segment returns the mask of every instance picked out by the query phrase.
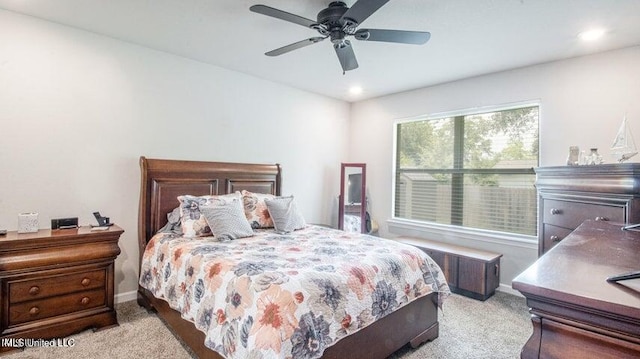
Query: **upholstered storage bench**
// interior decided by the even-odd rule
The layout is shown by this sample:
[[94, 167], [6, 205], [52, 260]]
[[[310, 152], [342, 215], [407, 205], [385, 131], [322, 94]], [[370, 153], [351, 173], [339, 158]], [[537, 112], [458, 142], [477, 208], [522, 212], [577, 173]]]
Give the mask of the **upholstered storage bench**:
[[499, 285], [500, 273], [500, 262], [501, 254], [445, 243], [422, 239], [407, 237], [396, 237], [398, 241], [418, 247], [428, 254], [442, 269], [446, 277], [452, 292], [483, 301], [492, 296]]

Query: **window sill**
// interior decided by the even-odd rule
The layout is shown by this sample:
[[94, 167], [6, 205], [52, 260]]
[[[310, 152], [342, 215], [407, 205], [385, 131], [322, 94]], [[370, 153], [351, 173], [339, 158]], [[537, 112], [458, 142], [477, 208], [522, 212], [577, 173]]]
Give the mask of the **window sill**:
[[530, 249], [538, 251], [538, 241], [537, 237], [517, 234], [509, 234], [476, 229], [472, 229], [455, 226], [445, 225], [433, 223], [428, 223], [396, 218], [387, 220], [388, 230], [391, 234], [398, 235], [413, 236], [421, 238], [425, 238], [439, 240], [453, 243], [463, 241], [477, 241], [497, 244]]

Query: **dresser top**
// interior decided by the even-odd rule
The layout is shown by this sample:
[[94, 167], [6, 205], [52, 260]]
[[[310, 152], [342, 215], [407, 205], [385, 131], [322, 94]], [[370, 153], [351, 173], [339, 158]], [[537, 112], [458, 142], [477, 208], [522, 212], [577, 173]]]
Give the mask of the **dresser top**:
[[608, 164], [585, 166], [564, 166], [544, 167], [534, 168], [537, 176], [535, 185], [539, 191], [569, 191], [590, 192], [622, 194], [636, 197], [640, 195], [640, 163], [624, 163], [620, 164]]
[[18, 233], [15, 231], [10, 231], [5, 235], [0, 237], [0, 252], [6, 252], [15, 251], [23, 249], [48, 247], [65, 245], [84, 242], [94, 242], [102, 240], [107, 240], [118, 239], [120, 235], [125, 231], [116, 225], [112, 225], [106, 230], [93, 230], [88, 226], [84, 226], [74, 229], [63, 229], [59, 230], [41, 229], [37, 232], [29, 233]]
[[561, 242], [541, 257], [530, 267], [513, 280], [512, 287], [521, 292], [528, 298], [542, 298], [546, 301], [558, 301], [634, 319], [640, 321], [640, 279], [611, 283], [606, 281], [607, 277], [627, 272], [640, 270], [640, 232], [620, 230], [622, 225], [609, 222], [587, 220]]
[[590, 165], [576, 166], [551, 166], [534, 168], [535, 172], [540, 175], [549, 176], [569, 176], [592, 175], [599, 175], [597, 174], [608, 175], [626, 176], [640, 174], [640, 163], [615, 163], [613, 164]]

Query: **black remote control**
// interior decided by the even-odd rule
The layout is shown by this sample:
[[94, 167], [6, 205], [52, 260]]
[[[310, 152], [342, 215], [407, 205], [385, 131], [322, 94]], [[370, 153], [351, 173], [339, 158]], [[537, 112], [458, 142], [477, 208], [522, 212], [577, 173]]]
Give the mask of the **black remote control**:
[[608, 277], [606, 280], [609, 282], [614, 282], [633, 279], [637, 279], [640, 278], [640, 271], [631, 271], [633, 272], [624, 273], [617, 275]]
[[5, 235], [7, 234], [7, 230], [3, 229], [0, 229], [0, 236]]

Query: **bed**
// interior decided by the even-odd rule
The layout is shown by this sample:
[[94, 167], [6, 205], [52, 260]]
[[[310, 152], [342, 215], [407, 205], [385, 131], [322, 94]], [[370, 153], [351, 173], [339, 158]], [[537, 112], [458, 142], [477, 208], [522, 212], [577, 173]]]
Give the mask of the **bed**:
[[344, 214], [343, 230], [346, 232], [356, 233], [360, 232], [362, 227], [361, 224], [361, 220], [359, 215]]
[[[281, 196], [281, 170], [279, 165], [251, 164], [153, 159], [140, 157], [141, 185], [139, 215], [139, 239], [141, 284], [149, 279], [149, 263], [142, 263], [148, 246], [157, 248], [159, 243], [176, 243], [181, 241], [190, 245], [194, 244], [179, 238], [173, 242], [174, 238], [170, 235], [156, 233], [167, 223], [167, 214], [173, 211], [179, 203], [176, 197], [187, 194], [197, 196], [230, 194], [242, 190]], [[300, 351], [301, 346], [309, 346], [311, 342], [298, 341], [297, 357], [315, 357], [321, 352], [323, 358], [385, 358], [408, 343], [414, 348], [438, 337], [438, 306], [449, 292], [438, 266], [432, 267], [432, 262], [414, 258], [415, 252], [408, 257], [427, 263], [432, 273], [435, 291], [426, 290], [422, 287], [405, 291], [408, 297], [395, 311], [376, 315], [373, 322], [357, 328], [344, 326], [343, 335], [321, 344], [322, 352]], [[150, 310], [154, 310], [182, 341], [200, 358], [214, 358], [235, 357], [227, 351], [232, 348], [234, 352], [241, 345], [225, 342], [225, 347], [217, 346], [198, 327], [202, 327], [202, 320], [195, 318], [185, 319], [185, 308], [176, 308], [175, 302], [162, 295], [153, 296], [159, 292], [154, 285], [150, 290], [140, 284], [138, 292], [138, 303]], [[396, 242], [363, 235], [354, 239], [342, 238], [339, 231], [315, 226], [309, 226], [296, 234], [305, 238], [323, 236], [325, 244], [338, 243], [333, 241], [343, 239], [346, 247], [353, 239], [352, 248], [372, 246], [379, 241], [394, 242], [391, 246], [402, 246]], [[257, 232], [256, 239], [251, 239], [227, 242], [222, 246], [242, 245], [250, 249], [260, 244], [269, 249], [285, 239], [291, 243], [292, 237], [279, 235], [264, 230]], [[307, 318], [295, 318], [292, 323], [317, 323]], [[243, 345], [247, 344], [246, 333], [239, 329], [237, 333], [242, 337]], [[218, 316], [213, 312], [213, 321], [221, 318], [219, 309]], [[243, 253], [234, 248], [225, 253]], [[201, 289], [196, 289], [198, 297], [203, 295]], [[249, 343], [257, 343], [259, 339], [253, 338]], [[298, 272], [289, 270], [292, 277]], [[410, 249], [403, 249], [403, 253], [408, 254]], [[371, 244], [362, 245], [366, 239]], [[212, 297], [221, 293], [209, 293]], [[254, 336], [261, 338], [259, 332]], [[342, 305], [351, 306], [351, 302]], [[252, 255], [248, 250], [246, 256]]]

